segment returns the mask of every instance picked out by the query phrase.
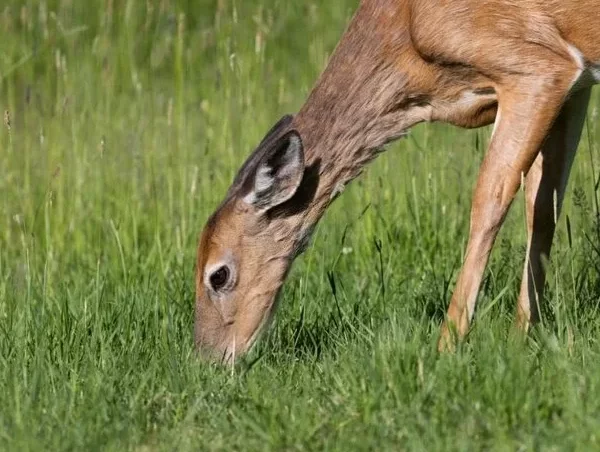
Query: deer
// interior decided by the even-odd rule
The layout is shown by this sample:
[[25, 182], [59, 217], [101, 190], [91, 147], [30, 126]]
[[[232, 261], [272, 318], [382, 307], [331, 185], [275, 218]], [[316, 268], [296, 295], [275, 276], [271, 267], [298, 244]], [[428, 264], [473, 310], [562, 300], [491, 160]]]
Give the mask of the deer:
[[345, 186], [392, 142], [404, 136], [411, 127], [421, 122], [443, 122], [466, 129], [494, 125], [473, 191], [467, 248], [437, 343], [440, 352], [453, 351], [469, 332], [483, 275], [497, 235], [516, 193], [523, 187], [526, 209], [527, 245], [515, 323], [524, 333], [539, 320], [545, 282], [545, 260], [549, 255], [572, 163], [584, 125], [591, 88], [600, 81], [600, 0], [361, 0], [345, 31], [307, 99], [296, 115], [285, 115], [270, 130], [240, 168], [224, 198], [208, 220], [199, 239], [196, 267], [195, 345], [202, 355], [229, 364], [247, 353], [273, 317], [280, 291], [295, 258], [306, 249], [315, 226]]

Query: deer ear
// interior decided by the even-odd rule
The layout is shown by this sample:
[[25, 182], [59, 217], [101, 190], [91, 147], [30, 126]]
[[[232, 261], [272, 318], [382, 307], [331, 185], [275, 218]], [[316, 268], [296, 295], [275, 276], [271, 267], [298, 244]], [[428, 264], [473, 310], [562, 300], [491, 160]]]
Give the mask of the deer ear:
[[250, 190], [244, 197], [244, 201], [262, 210], [268, 210], [287, 201], [294, 195], [302, 180], [305, 166], [302, 142], [299, 134], [295, 131], [290, 131], [273, 142], [266, 151], [258, 163], [250, 177]]

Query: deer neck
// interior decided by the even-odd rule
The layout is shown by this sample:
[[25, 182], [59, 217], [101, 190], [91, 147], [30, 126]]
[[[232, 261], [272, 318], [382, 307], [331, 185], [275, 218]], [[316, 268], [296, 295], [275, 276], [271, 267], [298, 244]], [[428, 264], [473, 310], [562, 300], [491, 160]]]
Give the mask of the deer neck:
[[[429, 106], [418, 88], [408, 86], [409, 77], [402, 73], [401, 67], [414, 67], [420, 63], [410, 46], [410, 40], [400, 33], [382, 35], [379, 31], [383, 26], [379, 17], [374, 12], [361, 7], [351, 22], [344, 36], [308, 99], [295, 118], [293, 126], [299, 133], [303, 142], [307, 172], [313, 185], [310, 201], [298, 217], [299, 237], [304, 238], [321, 217], [331, 202], [343, 189], [346, 184], [359, 175], [365, 165], [377, 156], [385, 144], [403, 135], [408, 128], [417, 123], [430, 118]], [[398, 20], [387, 16], [384, 20]]]

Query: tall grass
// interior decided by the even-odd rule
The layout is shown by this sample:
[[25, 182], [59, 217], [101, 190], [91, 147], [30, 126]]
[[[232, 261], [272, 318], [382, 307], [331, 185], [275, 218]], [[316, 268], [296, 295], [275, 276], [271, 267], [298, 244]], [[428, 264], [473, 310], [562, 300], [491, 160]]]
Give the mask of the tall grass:
[[7, 450], [203, 450], [328, 449], [345, 450], [586, 449], [599, 447], [600, 407], [600, 313], [600, 232], [598, 200], [599, 157], [598, 90], [594, 94], [550, 264], [545, 324], [523, 342], [511, 330], [525, 241], [522, 199], [516, 201], [499, 240], [483, 285], [477, 320], [469, 342], [454, 356], [438, 356], [434, 349], [437, 331], [463, 257], [472, 185], [487, 143], [489, 130], [463, 131], [440, 125], [420, 126], [383, 156], [337, 201], [318, 228], [312, 249], [294, 266], [275, 325], [253, 355], [260, 360], [232, 371], [198, 362], [191, 347], [195, 243], [205, 219], [218, 204], [241, 161], [280, 115], [298, 110], [337, 41], [357, 2], [226, 1], [6, 0], [0, 7], [0, 107], [5, 117], [0, 132], [0, 445]]

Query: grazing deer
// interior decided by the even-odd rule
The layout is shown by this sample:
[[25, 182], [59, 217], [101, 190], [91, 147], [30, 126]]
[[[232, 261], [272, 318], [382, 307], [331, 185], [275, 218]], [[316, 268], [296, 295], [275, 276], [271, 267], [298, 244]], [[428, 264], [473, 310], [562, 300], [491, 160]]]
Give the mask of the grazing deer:
[[478, 291], [493, 243], [522, 180], [525, 184], [528, 243], [517, 310], [517, 322], [525, 331], [537, 318], [545, 277], [542, 258], [548, 256], [567, 181], [580, 136], [592, 85], [600, 81], [600, 0], [363, 0], [310, 96], [296, 116], [285, 116], [273, 127], [243, 165], [219, 207], [208, 221], [201, 237], [197, 256], [195, 341], [200, 351], [229, 362], [248, 350], [273, 313], [278, 293], [295, 257], [305, 249], [312, 230], [334, 198], [386, 144], [402, 136], [411, 126], [424, 121], [440, 121], [471, 129], [494, 123], [491, 140], [474, 189], [467, 253], [457, 281], [439, 343], [440, 350], [454, 347], [454, 332], [459, 339], [466, 334], [474, 312]]

